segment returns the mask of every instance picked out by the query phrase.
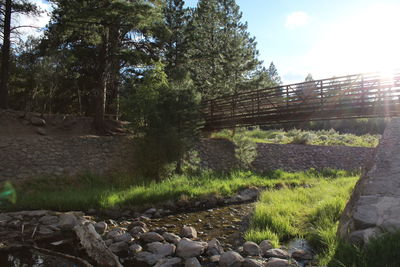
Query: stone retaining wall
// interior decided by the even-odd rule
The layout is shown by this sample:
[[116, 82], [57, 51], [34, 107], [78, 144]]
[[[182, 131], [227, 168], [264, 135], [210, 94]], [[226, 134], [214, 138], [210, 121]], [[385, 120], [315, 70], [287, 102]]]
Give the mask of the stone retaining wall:
[[[312, 168], [319, 170], [326, 168], [353, 170], [361, 169], [372, 157], [374, 148], [339, 146], [316, 146], [312, 145], [278, 144], [267, 144], [259, 143], [257, 146], [257, 156], [252, 164], [253, 170], [262, 173], [272, 170], [281, 169], [287, 171], [300, 171]], [[234, 153], [235, 148], [234, 144], [225, 139], [205, 139], [198, 148], [201, 160], [202, 167], [220, 171], [224, 171], [235, 168], [238, 164], [235, 158]]]
[[[73, 175], [87, 171], [102, 174], [116, 169], [120, 171], [133, 171], [134, 165], [132, 152], [134, 147], [130, 143], [131, 137], [107, 137], [91, 136], [69, 137], [32, 135], [19, 137], [0, 136], [0, 181], [8, 179], [18, 179], [49, 175]], [[254, 170], [260, 172], [277, 169], [291, 171], [306, 170], [310, 168], [320, 169], [327, 168], [334, 168], [352, 170], [361, 168], [372, 155], [373, 149], [352, 147], [334, 146], [285, 145], [271, 144], [257, 144], [258, 155], [253, 164]], [[238, 164], [235, 158], [235, 147], [230, 141], [223, 139], [203, 139], [197, 147], [201, 161], [201, 167], [219, 171], [226, 171], [236, 168]]]
[[358, 182], [350, 199], [342, 215], [338, 230], [339, 235], [344, 239], [360, 245], [367, 243], [370, 238], [386, 232], [394, 232], [400, 230], [400, 134], [400, 119], [392, 119], [386, 129], [378, 147], [377, 148], [373, 159], [367, 167], [366, 170]]
[[1, 136], [0, 141], [0, 180], [28, 178], [41, 176], [52, 175], [60, 176], [65, 174], [72, 175], [82, 172], [89, 171], [95, 173], [101, 174], [114, 169], [124, 170], [128, 170], [132, 168], [130, 152], [132, 152], [128, 137], [106, 137], [92, 136], [70, 137], [52, 137], [48, 136], [44, 137], [38, 136], [10, 137]]

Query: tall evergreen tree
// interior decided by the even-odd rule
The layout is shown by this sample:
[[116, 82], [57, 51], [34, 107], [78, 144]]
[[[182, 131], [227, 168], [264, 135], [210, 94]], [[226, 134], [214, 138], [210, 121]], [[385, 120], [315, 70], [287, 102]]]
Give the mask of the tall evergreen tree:
[[185, 2], [182, 0], [166, 0], [164, 11], [164, 16], [165, 24], [168, 30], [168, 35], [165, 44], [165, 71], [170, 81], [175, 80], [182, 80], [186, 78], [188, 72], [187, 65], [188, 56], [187, 53], [187, 43], [186, 30], [188, 23], [190, 10], [184, 7]]
[[37, 15], [41, 12], [36, 5], [32, 3], [27, 0], [18, 0], [16, 1], [6, 0], [0, 2], [0, 17], [2, 28], [2, 37], [3, 41], [1, 49], [1, 56], [0, 79], [0, 108], [4, 109], [8, 108], [9, 88], [10, 64], [11, 42], [11, 34], [19, 28], [30, 26], [28, 25], [12, 25], [13, 18], [13, 14]]
[[282, 84], [281, 77], [280, 77], [276, 68], [273, 62], [271, 62], [268, 69], [268, 74], [272, 82], [277, 86]]
[[190, 68], [195, 85], [205, 98], [214, 97], [226, 94], [258, 88], [269, 78], [261, 74], [261, 62], [257, 59], [258, 55], [255, 39], [250, 36], [247, 30], [247, 23], [241, 22], [242, 16], [239, 7], [234, 0], [200, 0], [194, 13], [193, 20], [190, 24], [189, 28], [191, 33], [190, 38]]
[[108, 0], [84, 0], [80, 1], [58, 0], [52, 0], [56, 5], [47, 34], [48, 47], [55, 49], [62, 53], [70, 53], [72, 57], [79, 58], [80, 67], [91, 77], [95, 84], [91, 93], [94, 106], [94, 125], [97, 130], [104, 131], [104, 119], [107, 103], [113, 101], [107, 101], [107, 96], [117, 97], [117, 89], [122, 69], [133, 72], [152, 58], [158, 57], [159, 51], [155, 48], [158, 41], [158, 35], [162, 34], [163, 30], [161, 11], [162, 1], [158, 0], [135, 1], [129, 0], [114, 1]]

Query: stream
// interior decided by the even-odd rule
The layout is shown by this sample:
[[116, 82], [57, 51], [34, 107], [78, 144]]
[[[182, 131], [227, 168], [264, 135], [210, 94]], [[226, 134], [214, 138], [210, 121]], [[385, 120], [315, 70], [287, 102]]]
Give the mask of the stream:
[[[179, 235], [183, 226], [192, 226], [197, 230], [198, 238], [203, 241], [208, 241], [214, 238], [218, 239], [225, 250], [236, 250], [245, 242], [244, 238], [244, 234], [249, 225], [249, 219], [253, 211], [254, 203], [243, 203], [194, 212], [181, 213], [167, 216], [160, 218], [150, 219], [146, 222], [148, 229], [164, 228], [168, 231]], [[33, 249], [23, 248], [18, 250], [6, 251], [0, 251], [0, 267], [45, 266], [61, 266], [66, 267], [85, 266], [71, 260], [44, 253]], [[78, 245], [71, 243], [64, 246], [54, 247], [48, 244], [40, 244], [44, 247], [63, 253], [82, 257], [82, 255], [78, 255]], [[312, 250], [305, 240], [294, 240], [285, 245], [290, 252], [297, 248], [308, 250]], [[124, 266], [137, 266], [131, 257], [123, 259], [125, 263]], [[130, 222], [130, 220], [126, 221], [117, 221], [117, 225], [122, 225]]]

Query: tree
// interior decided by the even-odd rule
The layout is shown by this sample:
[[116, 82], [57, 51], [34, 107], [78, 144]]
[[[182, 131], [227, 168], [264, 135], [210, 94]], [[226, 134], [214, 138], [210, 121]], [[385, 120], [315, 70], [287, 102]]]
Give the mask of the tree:
[[268, 71], [267, 71], [269, 76], [271, 80], [275, 85], [276, 86], [278, 86], [282, 84], [281, 77], [280, 77], [276, 68], [273, 62], [271, 62], [269, 66]]
[[186, 29], [189, 21], [189, 9], [183, 7], [185, 3], [183, 0], [166, 0], [165, 8], [163, 13], [164, 15], [165, 24], [168, 30], [168, 36], [165, 42], [165, 54], [164, 58], [165, 66], [165, 71], [169, 80], [179, 80], [187, 78], [188, 71], [187, 66], [188, 56], [187, 52], [188, 48], [187, 43]]
[[108, 106], [109, 110], [120, 93], [118, 88], [122, 72], [134, 73], [148, 63], [152, 59], [157, 58], [160, 52], [158, 46], [159, 40], [158, 35], [162, 35], [163, 29], [161, 13], [162, 0], [149, 0], [143, 1], [123, 0], [119, 1], [103, 0], [99, 1], [95, 0], [72, 1], [66, 0], [52, 0], [56, 5], [46, 36], [45, 45], [47, 49], [62, 53], [69, 53], [73, 57], [83, 72], [87, 74], [95, 84], [90, 92], [91, 101], [94, 107], [94, 126], [98, 132], [105, 132], [104, 116]]
[[239, 7], [234, 0], [200, 0], [197, 7], [194, 12], [193, 19], [188, 25], [190, 42], [189, 55], [190, 69], [194, 83], [198, 91], [206, 98], [214, 97], [226, 94], [257, 88], [261, 84], [265, 77], [256, 73], [260, 71], [261, 62], [257, 58], [258, 54], [255, 39], [251, 38], [247, 30], [247, 23], [241, 23], [242, 16]]
[[172, 165], [179, 165], [184, 153], [188, 151], [197, 139], [201, 125], [199, 114], [199, 98], [193, 89], [192, 84], [188, 83], [184, 84], [180, 83], [178, 84], [170, 83], [164, 70], [164, 66], [160, 63], [156, 63], [153, 68], [146, 71], [142, 80], [128, 85], [131, 89], [125, 99], [124, 106], [125, 115], [131, 123], [131, 127], [137, 135], [143, 137], [137, 139], [137, 154], [135, 158], [139, 161], [140, 170], [143, 176], [159, 179], [175, 168], [168, 168]]
[[11, 42], [11, 34], [21, 27], [29, 27], [29, 25], [12, 25], [12, 20], [13, 14], [37, 15], [41, 12], [36, 5], [26, 0], [13, 1], [9, 0], [1, 1], [0, 10], [2, 26], [2, 36], [3, 42], [1, 50], [1, 56], [0, 79], [0, 108], [4, 109], [8, 108], [9, 88], [10, 64]]

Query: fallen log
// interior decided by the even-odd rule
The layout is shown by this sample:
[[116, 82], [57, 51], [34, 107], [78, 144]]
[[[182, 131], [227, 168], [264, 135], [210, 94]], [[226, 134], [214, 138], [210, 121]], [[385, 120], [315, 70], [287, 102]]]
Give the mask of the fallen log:
[[88, 256], [98, 263], [101, 266], [118, 267], [122, 267], [121, 263], [120, 263], [118, 258], [106, 245], [99, 234], [96, 231], [92, 223], [86, 221], [82, 221], [73, 228], [73, 229], [79, 239], [81, 244], [85, 250]]

